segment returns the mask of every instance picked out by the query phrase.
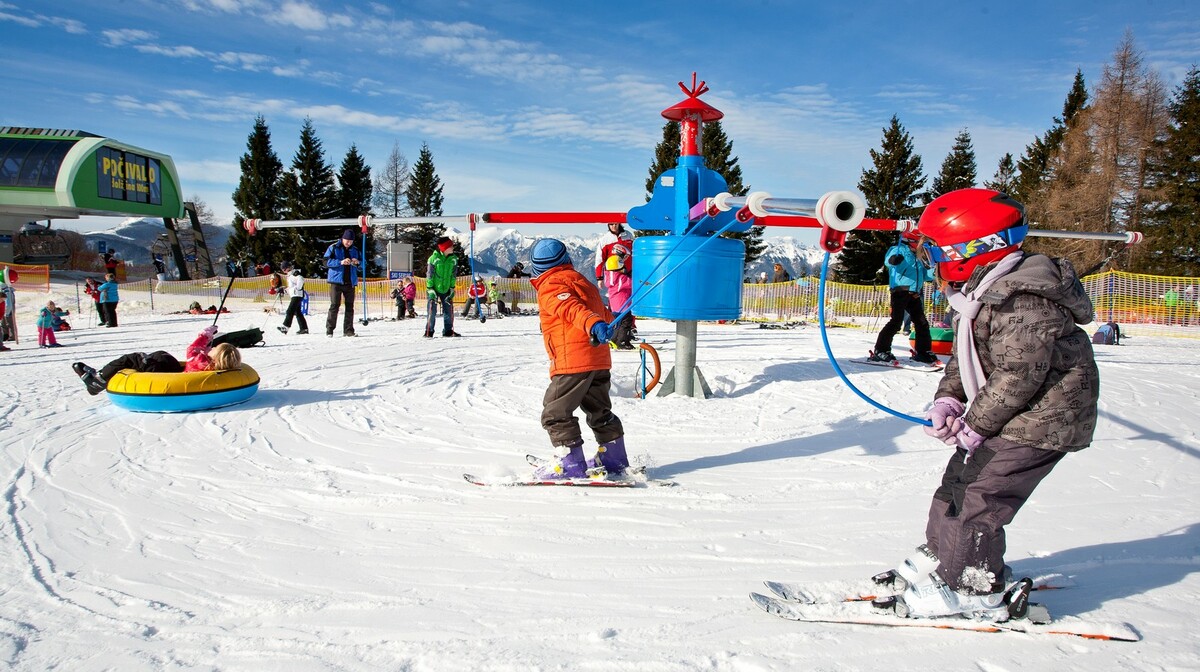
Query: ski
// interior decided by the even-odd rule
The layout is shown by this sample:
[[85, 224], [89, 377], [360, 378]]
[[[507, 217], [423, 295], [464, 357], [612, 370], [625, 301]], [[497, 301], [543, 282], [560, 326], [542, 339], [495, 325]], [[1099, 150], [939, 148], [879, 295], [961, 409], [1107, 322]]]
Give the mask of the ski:
[[889, 611], [877, 609], [869, 602], [859, 601], [813, 604], [788, 601], [751, 592], [750, 598], [767, 613], [792, 621], [890, 627], [907, 627], [994, 633], [1022, 633], [1034, 635], [1066, 635], [1095, 640], [1133, 642], [1140, 641], [1140, 637], [1128, 624], [1091, 622], [1076, 618], [1050, 619], [1048, 611], [1038, 605], [1029, 605], [1030, 614], [1049, 622], [1039, 623], [1030, 618], [1015, 619], [999, 622], [976, 620], [960, 617], [922, 618], [903, 618]]
[[891, 361], [877, 361], [869, 358], [875, 354], [870, 350], [868, 358], [862, 359], [850, 359], [849, 361], [853, 363], [866, 365], [926, 372], [939, 372], [943, 371], [945, 364], [940, 361], [936, 364], [928, 364], [910, 359], [906, 361], [895, 359]]
[[464, 472], [463, 477], [469, 483], [480, 486], [502, 486], [507, 487], [514, 486], [565, 486], [611, 488], [626, 488], [635, 487], [638, 483], [632, 480], [616, 480], [581, 478], [563, 479], [543, 479], [487, 480]]
[[[842, 602], [868, 602], [890, 595], [894, 592], [886, 586], [886, 581], [878, 581], [872, 577], [860, 580], [795, 583], [772, 581], [765, 581], [764, 585], [776, 596], [782, 600], [808, 604], [834, 604]], [[1032, 577], [1032, 590], [1037, 591], [1058, 590], [1075, 586], [1074, 581], [1069, 577], [1060, 573], [1048, 573]]]
[[[647, 465], [630, 465], [623, 474], [616, 476], [606, 476], [608, 480], [619, 482], [630, 482], [636, 485], [653, 485], [665, 487], [672, 487], [678, 484], [673, 481], [658, 480], [647, 477]], [[539, 468], [549, 463], [548, 459], [533, 455], [527, 453], [526, 460], [532, 467]]]

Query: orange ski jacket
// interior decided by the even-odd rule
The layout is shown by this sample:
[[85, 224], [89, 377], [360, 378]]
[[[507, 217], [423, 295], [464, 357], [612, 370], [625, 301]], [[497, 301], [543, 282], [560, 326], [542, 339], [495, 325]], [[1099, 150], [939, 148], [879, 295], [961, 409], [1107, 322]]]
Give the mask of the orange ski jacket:
[[590, 329], [600, 321], [610, 322], [614, 317], [602, 301], [598, 288], [571, 266], [565, 264], [550, 269], [530, 281], [537, 292], [541, 329], [545, 347], [550, 360], [550, 376], [611, 368], [611, 352], [606, 343], [596, 347], [590, 344]]

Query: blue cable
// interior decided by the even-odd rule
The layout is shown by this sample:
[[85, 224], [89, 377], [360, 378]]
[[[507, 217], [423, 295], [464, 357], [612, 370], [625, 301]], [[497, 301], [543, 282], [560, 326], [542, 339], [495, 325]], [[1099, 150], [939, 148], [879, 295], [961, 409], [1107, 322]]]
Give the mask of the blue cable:
[[830, 348], [825, 322], [825, 315], [824, 311], [826, 283], [830, 256], [830, 252], [825, 253], [820, 277], [818, 302], [818, 315], [823, 345], [830, 363], [841, 380], [857, 395], [872, 406], [894, 416], [907, 421], [926, 426], [932, 426], [932, 422], [926, 419], [922, 419], [899, 412], [875, 401], [850, 382], [838, 364]]

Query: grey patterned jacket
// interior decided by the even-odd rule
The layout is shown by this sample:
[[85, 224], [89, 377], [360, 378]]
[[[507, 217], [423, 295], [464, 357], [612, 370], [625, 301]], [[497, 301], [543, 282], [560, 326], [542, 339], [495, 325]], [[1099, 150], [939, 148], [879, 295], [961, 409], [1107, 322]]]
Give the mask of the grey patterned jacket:
[[[983, 294], [982, 307], [974, 323], [974, 338], [986, 379], [963, 418], [972, 429], [986, 437], [999, 436], [1032, 447], [1069, 452], [1081, 450], [1090, 444], [1096, 426], [1099, 391], [1099, 375], [1089, 337], [1078, 325], [1092, 322], [1094, 308], [1069, 261], [1028, 253], [1022, 261]], [[966, 402], [956, 357], [950, 360], [935, 396], [950, 396]], [[969, 292], [984, 276], [987, 267], [976, 270], [963, 289]], [[955, 319], [955, 339], [966, 336], [958, 332], [958, 317]]]

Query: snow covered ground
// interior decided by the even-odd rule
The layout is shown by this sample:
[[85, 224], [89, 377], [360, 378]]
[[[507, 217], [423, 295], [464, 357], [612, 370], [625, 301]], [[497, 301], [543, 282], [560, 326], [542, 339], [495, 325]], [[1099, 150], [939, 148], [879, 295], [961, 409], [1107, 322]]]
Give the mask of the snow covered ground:
[[[916, 426], [870, 408], [841, 383], [825, 359], [818, 329], [766, 330], [750, 325], [701, 325], [698, 361], [713, 389], [713, 398], [632, 398], [636, 355], [615, 354], [616, 405], [632, 452], [675, 486], [616, 490], [480, 487], [463, 482], [463, 471], [499, 478], [524, 473], [524, 453], [549, 453], [538, 418], [547, 377], [536, 317], [456, 323], [464, 339], [421, 339], [422, 321], [373, 322], [354, 339], [313, 335], [283, 337], [273, 330], [279, 321], [246, 304], [219, 320], [224, 331], [266, 324], [268, 345], [243, 353], [264, 379], [258, 395], [244, 405], [188, 415], [131, 414], [86, 393], [69, 364], [80, 359], [97, 367], [123, 351], [165, 349], [178, 353], [207, 320], [189, 316], [160, 317], [124, 305], [119, 329], [80, 329], [63, 335], [61, 350], [37, 350], [32, 324], [22, 325], [25, 343], [0, 356], [0, 453], [4, 514], [0, 521], [0, 662], [16, 670], [612, 670], [635, 671], [714, 670], [1194, 670], [1200, 667], [1200, 403], [1200, 355], [1193, 340], [1145, 338], [1098, 350], [1102, 381], [1101, 421], [1094, 446], [1063, 461], [1010, 528], [1008, 558], [1019, 574], [1055, 570], [1074, 576], [1076, 587], [1037, 596], [1059, 616], [1131, 623], [1144, 639], [1138, 643], [1105, 643], [1062, 637], [796, 624], [763, 613], [746, 598], [764, 579], [821, 581], [865, 577], [890, 566], [921, 542], [926, 508], [948, 454]], [[851, 380], [882, 403], [918, 416], [931, 398], [938, 375], [845, 365]], [[857, 330], [831, 330], [832, 349], [846, 359], [866, 352], [875, 335]], [[642, 335], [673, 340], [672, 323], [643, 320]]]

